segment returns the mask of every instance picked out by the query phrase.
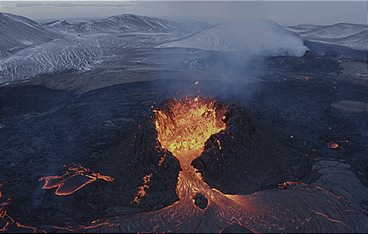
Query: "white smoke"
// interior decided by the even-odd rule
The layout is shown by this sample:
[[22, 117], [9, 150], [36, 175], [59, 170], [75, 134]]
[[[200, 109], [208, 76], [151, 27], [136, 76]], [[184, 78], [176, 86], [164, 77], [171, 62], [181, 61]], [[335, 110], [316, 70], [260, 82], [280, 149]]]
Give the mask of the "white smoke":
[[166, 43], [159, 46], [160, 48], [167, 47], [176, 47], [193, 48], [206, 50], [219, 51], [244, 52], [251, 55], [270, 56], [278, 56], [282, 55], [289, 56], [303, 56], [308, 47], [303, 45], [303, 41], [296, 35], [288, 31], [276, 23], [271, 21], [257, 21], [237, 22], [231, 21], [229, 22], [222, 23], [181, 40]]

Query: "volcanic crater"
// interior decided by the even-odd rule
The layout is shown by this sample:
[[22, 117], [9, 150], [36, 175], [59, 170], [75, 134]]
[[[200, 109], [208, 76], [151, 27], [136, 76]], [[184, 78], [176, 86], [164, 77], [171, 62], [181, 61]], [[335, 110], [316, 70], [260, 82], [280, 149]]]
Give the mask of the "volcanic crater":
[[[263, 189], [273, 187], [285, 179], [285, 168], [282, 156], [268, 149], [272, 148], [272, 141], [265, 133], [256, 121], [242, 106], [234, 104], [227, 105], [210, 98], [196, 96], [169, 100], [159, 109], [155, 109], [153, 119], [155, 126], [158, 141], [161, 147], [171, 152], [178, 160], [180, 164], [180, 171], [176, 191], [180, 199], [194, 197], [199, 193], [205, 193], [213, 188], [226, 193], [237, 194], [243, 194], [255, 192]], [[267, 160], [270, 155], [274, 160]]]

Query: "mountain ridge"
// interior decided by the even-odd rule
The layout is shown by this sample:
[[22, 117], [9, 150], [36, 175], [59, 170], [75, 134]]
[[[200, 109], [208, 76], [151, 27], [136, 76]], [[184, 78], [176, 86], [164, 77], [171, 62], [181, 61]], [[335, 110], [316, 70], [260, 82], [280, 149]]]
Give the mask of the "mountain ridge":
[[16, 51], [27, 47], [31, 45], [37, 44], [53, 40], [53, 39], [62, 38], [63, 36], [57, 32], [51, 30], [32, 20], [25, 17], [11, 14], [7, 13], [0, 12], [0, 58], [5, 57], [11, 54]]

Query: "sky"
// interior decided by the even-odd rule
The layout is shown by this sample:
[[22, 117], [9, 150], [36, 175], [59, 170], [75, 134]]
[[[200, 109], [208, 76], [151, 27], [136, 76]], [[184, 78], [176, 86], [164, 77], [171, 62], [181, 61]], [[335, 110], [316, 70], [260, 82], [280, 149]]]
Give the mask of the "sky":
[[6, 1], [0, 0], [0, 11], [24, 16], [37, 21], [48, 21], [58, 19], [83, 19], [102, 18], [117, 14], [130, 13], [164, 18], [181, 22], [198, 20], [210, 23], [217, 23], [229, 20], [244, 20], [265, 19], [272, 20], [282, 25], [313, 24], [325, 25], [344, 22], [345, 23], [354, 23], [367, 24], [367, 17], [368, 5], [367, 1], [230, 1], [119, 1], [106, 1], [102, 2], [96, 1]]

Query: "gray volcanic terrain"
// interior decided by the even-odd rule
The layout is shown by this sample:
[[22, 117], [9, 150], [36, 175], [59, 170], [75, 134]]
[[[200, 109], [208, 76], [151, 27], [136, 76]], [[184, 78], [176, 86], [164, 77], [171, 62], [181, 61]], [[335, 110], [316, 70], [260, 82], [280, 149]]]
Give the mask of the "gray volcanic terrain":
[[306, 45], [310, 45], [310, 49], [317, 51], [321, 54], [328, 54], [336, 56], [348, 57], [354, 59], [367, 60], [368, 42], [368, 34], [367, 36], [368, 29], [368, 25], [353, 24], [345, 23], [339, 23], [337, 24], [324, 26], [314, 25], [300, 25], [287, 27], [288, 30], [295, 33], [308, 42]]
[[46, 29], [36, 22], [24, 17], [10, 14], [6, 13], [0, 13], [0, 32], [1, 30], [0, 39], [0, 59], [9, 55], [16, 51], [24, 48], [34, 44], [38, 44], [62, 37], [62, 35], [50, 30]]
[[[10, 232], [35, 231], [60, 232], [184, 232], [188, 233], [273, 232], [368, 232], [368, 73], [366, 60], [359, 56], [365, 51], [358, 48], [341, 53], [340, 43], [327, 48], [323, 43], [311, 44], [304, 35], [324, 29], [348, 38], [365, 31], [339, 31], [340, 26], [303, 25], [292, 27], [293, 33], [272, 22], [261, 22], [262, 27], [247, 34], [254, 22], [211, 25], [195, 22], [184, 24], [153, 18], [127, 14], [79, 23], [60, 20], [36, 26], [59, 37], [38, 42], [8, 54], [0, 60], [0, 189], [0, 231]], [[176, 100], [195, 100], [190, 106], [197, 106], [198, 99], [210, 101], [224, 127], [206, 139], [202, 150], [192, 155], [185, 151], [169, 150], [161, 140], [157, 115], [157, 110], [173, 113], [172, 103]], [[246, 50], [234, 50], [234, 45], [252, 49], [251, 53]], [[256, 40], [261, 35], [268, 35], [267, 40]], [[327, 33], [329, 40], [340, 41]], [[284, 43], [270, 43], [281, 38]], [[199, 112], [202, 118], [210, 114]], [[193, 123], [196, 129], [202, 123]]]

